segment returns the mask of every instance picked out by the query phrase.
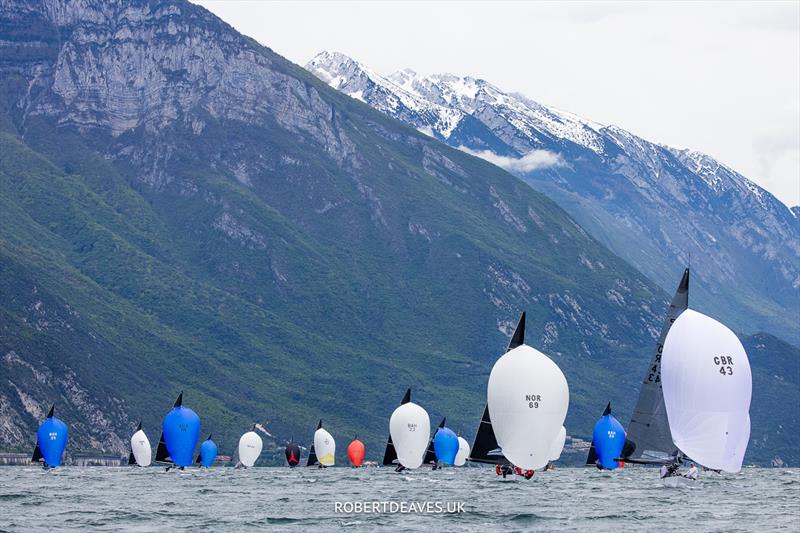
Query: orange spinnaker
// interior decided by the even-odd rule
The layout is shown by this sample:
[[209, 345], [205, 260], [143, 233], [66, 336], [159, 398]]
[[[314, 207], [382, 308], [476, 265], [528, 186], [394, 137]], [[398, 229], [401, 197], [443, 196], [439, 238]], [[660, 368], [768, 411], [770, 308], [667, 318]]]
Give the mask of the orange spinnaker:
[[347, 451], [348, 457], [351, 463], [355, 467], [359, 467], [362, 465], [365, 453], [365, 446], [360, 440], [356, 439], [351, 442], [348, 446]]

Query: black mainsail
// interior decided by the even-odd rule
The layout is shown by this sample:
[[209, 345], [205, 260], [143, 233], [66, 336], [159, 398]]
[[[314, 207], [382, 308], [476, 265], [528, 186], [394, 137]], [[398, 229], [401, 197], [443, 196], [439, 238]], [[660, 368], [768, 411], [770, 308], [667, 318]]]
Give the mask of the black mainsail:
[[[163, 431], [162, 430], [157, 447], [156, 451], [155, 462], [169, 465], [174, 464], [173, 460], [169, 455], [164, 438]], [[174, 403], [173, 408], [178, 407], [182, 405], [182, 390]]]
[[[423, 464], [428, 464], [437, 465], [437, 458], [435, 453], [434, 442], [436, 431], [434, 431], [432, 435], [425, 455], [423, 460]], [[444, 417], [438, 426], [437, 430], [445, 427], [446, 421], [446, 417]]]
[[[397, 462], [397, 454], [390, 434], [388, 438], [384, 456], [383, 461], [383, 466], [394, 464]], [[400, 403], [402, 405], [410, 402], [411, 398], [411, 388], [408, 388], [403, 397]]]
[[[591, 447], [588, 453], [586, 462], [584, 466], [596, 465], [598, 457], [597, 456], [594, 441], [594, 439], [592, 439]], [[601, 416], [606, 416], [611, 414], [611, 404], [612, 403], [608, 402], [607, 406]]]
[[629, 456], [623, 453], [623, 460], [627, 461], [656, 462], [663, 461], [675, 456], [677, 451], [672, 439], [663, 397], [661, 378], [661, 358], [664, 342], [672, 324], [688, 306], [690, 269], [686, 268], [670, 305], [654, 353], [642, 382], [639, 397], [633, 412], [627, 432], [627, 438], [631, 443], [628, 447]]
[[[470, 450], [468, 461], [487, 464], [497, 464], [508, 463], [507, 459], [502, 455], [493, 430], [488, 408], [486, 403], [483, 415]], [[524, 344], [526, 313], [523, 312], [505, 352], [507, 352]]]
[[[313, 436], [312, 439], [312, 443], [309, 450], [309, 454], [306, 466], [308, 467], [313, 466], [319, 464], [317, 456], [315, 452], [315, 448], [313, 442]], [[323, 427], [321, 418], [318, 423], [317, 430]]]

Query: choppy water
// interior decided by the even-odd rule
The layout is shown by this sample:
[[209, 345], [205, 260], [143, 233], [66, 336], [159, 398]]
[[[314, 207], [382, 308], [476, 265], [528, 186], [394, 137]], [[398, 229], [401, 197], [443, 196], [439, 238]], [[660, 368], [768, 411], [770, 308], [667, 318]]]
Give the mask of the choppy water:
[[[259, 468], [247, 470], [224, 468], [165, 473], [161, 468], [66, 467], [47, 472], [35, 467], [0, 467], [0, 530], [23, 531], [55, 529], [149, 531], [173, 529], [232, 531], [266, 529], [308, 531], [351, 530], [466, 531], [515, 530], [672, 531], [800, 531], [800, 469], [747, 469], [736, 475], [705, 475], [693, 488], [665, 488], [660, 484], [655, 470], [630, 468], [609, 474], [590, 469], [568, 468], [537, 474], [531, 481], [499, 482], [490, 469], [465, 468], [395, 474], [391, 469], [318, 469]], [[458, 514], [336, 514], [335, 503], [356, 501], [421, 502], [464, 502], [465, 512]]]

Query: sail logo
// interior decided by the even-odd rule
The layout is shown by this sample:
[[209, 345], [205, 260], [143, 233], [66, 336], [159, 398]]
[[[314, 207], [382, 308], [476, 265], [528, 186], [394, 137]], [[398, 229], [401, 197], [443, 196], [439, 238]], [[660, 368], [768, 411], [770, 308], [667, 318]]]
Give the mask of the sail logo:
[[732, 357], [728, 356], [715, 356], [713, 359], [714, 364], [719, 366], [719, 373], [724, 376], [727, 375], [733, 375], [733, 361]]
[[529, 408], [534, 408], [538, 409], [541, 399], [540, 395], [536, 394], [527, 394], [529, 395], [525, 395], [525, 401], [529, 403]]

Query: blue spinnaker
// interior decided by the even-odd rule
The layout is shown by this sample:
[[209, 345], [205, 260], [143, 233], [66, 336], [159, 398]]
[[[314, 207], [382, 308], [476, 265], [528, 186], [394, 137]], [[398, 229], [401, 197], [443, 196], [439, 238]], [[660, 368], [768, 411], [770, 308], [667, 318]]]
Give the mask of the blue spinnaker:
[[62, 465], [62, 457], [66, 446], [68, 435], [68, 429], [65, 423], [53, 415], [53, 409], [51, 409], [49, 416], [40, 426], [37, 431], [37, 445], [46, 466], [54, 467]]
[[182, 405], [176, 405], [165, 417], [163, 423], [163, 437], [169, 456], [176, 466], [183, 467], [191, 465], [195, 448], [199, 439], [200, 429], [200, 418], [193, 410]]
[[214, 441], [210, 437], [200, 445], [200, 460], [201, 466], [208, 468], [212, 465], [216, 457], [218, 452], [218, 448]]
[[606, 469], [616, 469], [620, 464], [615, 460], [621, 457], [624, 444], [625, 444], [626, 434], [623, 427], [614, 416], [609, 413], [601, 417], [596, 424], [593, 431], [593, 444], [597, 457], [597, 464]]
[[457, 435], [451, 430], [448, 428], [444, 427], [439, 429], [438, 429], [434, 438], [434, 448], [437, 460], [438, 461], [445, 464], [452, 465], [458, 452], [459, 444]]

